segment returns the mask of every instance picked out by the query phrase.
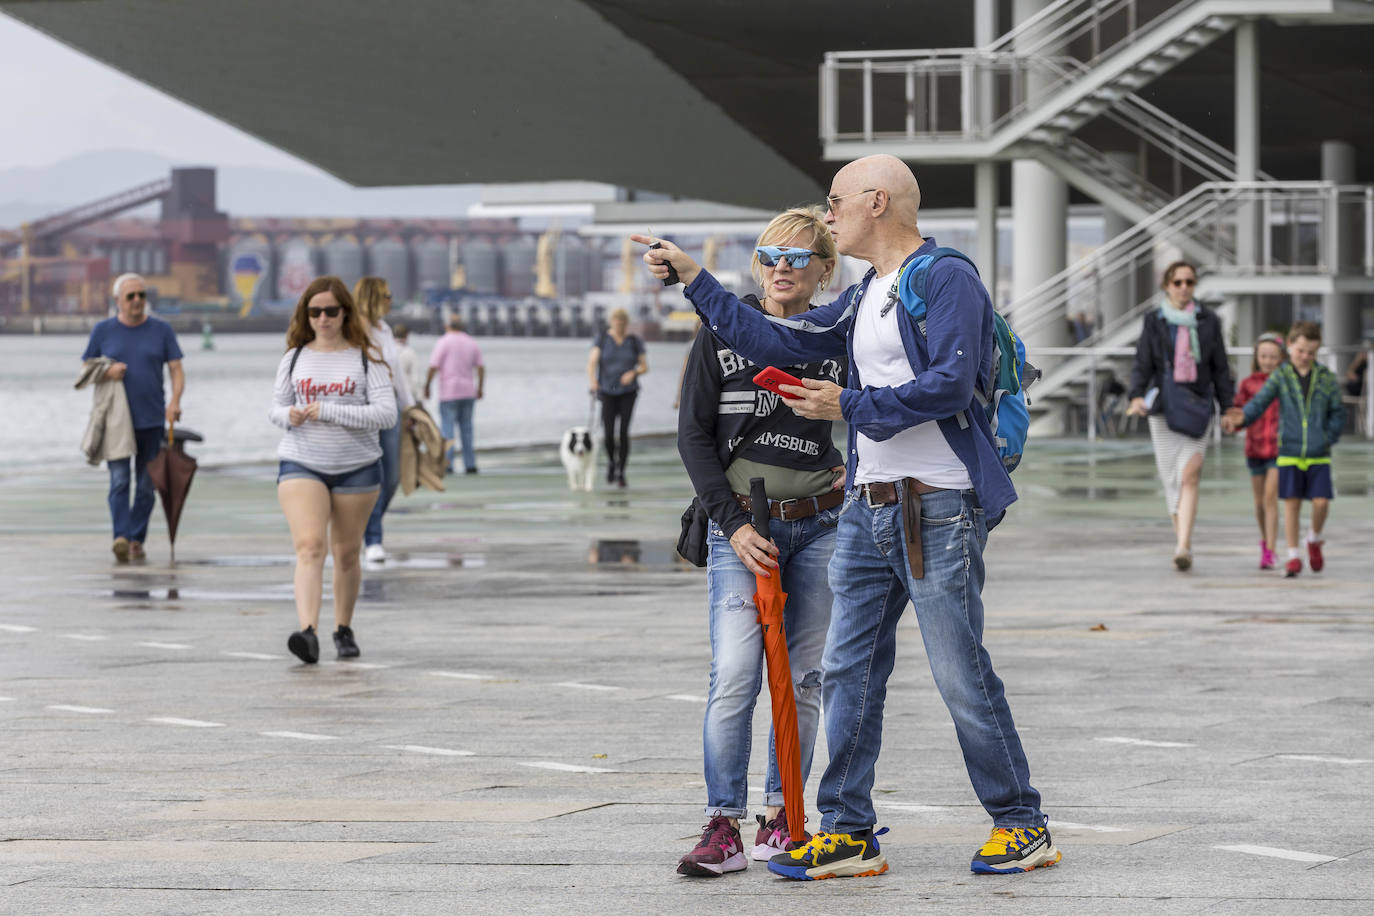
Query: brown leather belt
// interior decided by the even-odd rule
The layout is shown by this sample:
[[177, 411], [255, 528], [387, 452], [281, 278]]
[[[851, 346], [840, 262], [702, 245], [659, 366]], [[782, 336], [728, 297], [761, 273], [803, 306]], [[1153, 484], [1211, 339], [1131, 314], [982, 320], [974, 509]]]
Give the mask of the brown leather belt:
[[[844, 494], [842, 490], [834, 490], [820, 496], [776, 501], [769, 500], [769, 517], [785, 521], [799, 520], [813, 516], [818, 513], [838, 506], [843, 502]], [[733, 494], [736, 501], [746, 512], [752, 513], [752, 504], [749, 497], [739, 494]]]
[[858, 488], [859, 492], [871, 508], [901, 503], [906, 552], [910, 571], [913, 579], [922, 579], [924, 574], [921, 538], [921, 496], [946, 489], [926, 484], [914, 478], [905, 478], [900, 481], [862, 484]]
[[912, 490], [918, 495], [924, 495], [940, 491], [945, 488], [931, 486], [913, 478], [905, 478], [901, 481], [863, 484], [858, 486], [858, 491], [867, 500], [869, 507], [875, 507], [895, 504], [901, 501], [900, 495], [903, 485]]

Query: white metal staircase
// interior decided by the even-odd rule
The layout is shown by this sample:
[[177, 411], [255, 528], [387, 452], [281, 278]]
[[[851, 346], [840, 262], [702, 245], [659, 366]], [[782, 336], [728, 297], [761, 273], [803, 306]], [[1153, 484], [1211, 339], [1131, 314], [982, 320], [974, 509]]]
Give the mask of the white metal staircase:
[[[1200, 181], [1237, 181], [1234, 156], [1228, 150], [1132, 93], [1231, 30], [1242, 18], [1260, 16], [1287, 22], [1374, 22], [1373, 0], [1057, 0], [987, 47], [920, 51], [830, 52], [821, 67], [821, 133], [826, 158], [841, 162], [880, 150], [910, 161], [965, 162], [1020, 158], [1036, 158], [1076, 187], [1125, 216], [1140, 221]], [[1171, 174], [1170, 187], [1160, 187], [1074, 136], [1075, 131], [1099, 117], [1119, 131], [1125, 148], [1139, 148]]]
[[[1179, 0], [1151, 3], [1140, 0], [1058, 0], [985, 48], [843, 52], [828, 52], [821, 67], [821, 135], [826, 159], [842, 161], [873, 151], [873, 143], [908, 161], [961, 162], [1013, 157], [1013, 147], [1021, 142], [1051, 143], [1107, 111], [1126, 97], [1231, 30], [1241, 18], [1258, 17], [1291, 22], [1374, 22], [1374, 3], [1369, 0]], [[861, 100], [859, 119], [840, 105], [858, 93]]]
[[[1152, 278], [1160, 259], [1188, 250], [1203, 266], [1198, 292], [1199, 298], [1219, 298], [1264, 291], [1269, 282], [1282, 289], [1305, 288], [1313, 292], [1374, 291], [1374, 185], [1343, 186], [1320, 182], [1210, 182], [1199, 186], [1009, 304], [1004, 311], [1012, 327], [1023, 337], [1079, 311], [1094, 315], [1108, 288], [1125, 288], [1142, 273]], [[1121, 367], [1087, 354], [1068, 357], [1050, 368], [1031, 391], [1040, 412], [1081, 394], [1073, 388], [1089, 372], [1106, 372]], [[1160, 293], [1148, 281], [1131, 309], [1096, 330], [1078, 345], [1085, 350], [1126, 346], [1135, 342], [1144, 312], [1158, 306]], [[1195, 247], [1205, 234], [1217, 241], [1233, 231], [1245, 213], [1254, 215], [1261, 231], [1254, 246], [1200, 251]], [[1355, 229], [1356, 239], [1342, 238], [1342, 226]]]
[[[840, 161], [883, 151], [908, 161], [959, 162], [1034, 158], [1116, 212], [1137, 221], [1131, 229], [1007, 306], [1007, 318], [1022, 336], [1081, 310], [1093, 314], [1105, 288], [1151, 273], [1163, 251], [1204, 264], [1201, 294], [1221, 295], [1271, 291], [1316, 291], [1335, 286], [1374, 290], [1374, 188], [1342, 188], [1318, 182], [1276, 182], [1262, 172], [1240, 183], [1235, 154], [1133, 93], [1233, 29], [1242, 19], [1259, 17], [1290, 23], [1374, 23], [1373, 0], [1057, 0], [985, 48], [828, 53], [821, 69], [820, 123], [825, 158]], [[1040, 408], [1065, 397], [1097, 362], [1088, 356], [1066, 358], [1035, 385], [1034, 400]], [[1138, 333], [1141, 314], [1158, 300], [1153, 289], [1141, 292], [1139, 304], [1083, 342], [1084, 348], [1129, 345]], [[1157, 166], [1152, 169], [1129, 168], [1075, 134], [1096, 120]], [[1342, 207], [1361, 207], [1364, 252], [1362, 263], [1339, 264]], [[1289, 251], [1280, 243], [1299, 222], [1317, 231], [1315, 250]], [[1253, 226], [1255, 236], [1238, 245], [1238, 226]]]

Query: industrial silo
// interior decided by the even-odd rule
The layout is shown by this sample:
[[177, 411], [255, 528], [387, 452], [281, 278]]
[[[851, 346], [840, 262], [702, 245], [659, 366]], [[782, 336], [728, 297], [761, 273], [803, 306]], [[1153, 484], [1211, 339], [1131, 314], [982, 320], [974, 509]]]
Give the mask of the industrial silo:
[[586, 247], [585, 258], [587, 282], [586, 292], [592, 292], [603, 291], [609, 288], [605, 282], [606, 258], [604, 249], [600, 240], [589, 240]]
[[310, 237], [296, 236], [281, 242], [277, 247], [276, 298], [281, 301], [296, 302], [313, 279], [321, 275], [319, 251]]
[[393, 304], [398, 306], [413, 299], [410, 266], [410, 251], [403, 241], [392, 236], [372, 240], [367, 247], [367, 271], [369, 275], [381, 277], [387, 281], [393, 300]]
[[450, 288], [451, 281], [450, 260], [450, 245], [447, 239], [435, 235], [419, 239], [412, 243], [412, 253], [415, 270], [415, 282], [414, 287], [417, 293], [433, 289], [445, 290]]
[[364, 274], [363, 247], [353, 235], [338, 235], [323, 245], [324, 274], [338, 276], [350, 290]]
[[465, 290], [476, 295], [497, 295], [501, 293], [501, 257], [497, 248], [490, 240], [479, 237], [467, 240], [461, 245], [460, 253], [466, 279]]
[[559, 245], [555, 278], [559, 297], [566, 298], [583, 296], [588, 289], [587, 260], [584, 242], [576, 235], [563, 235]]
[[235, 305], [241, 305], [250, 298], [256, 302], [262, 302], [272, 298], [275, 280], [273, 250], [269, 241], [263, 235], [242, 236], [230, 243], [225, 264], [226, 273], [224, 286]]
[[537, 252], [536, 241], [526, 236], [518, 236], [505, 241], [500, 248], [503, 270], [502, 294], [510, 298], [522, 298], [533, 295], [535, 283], [535, 268]]

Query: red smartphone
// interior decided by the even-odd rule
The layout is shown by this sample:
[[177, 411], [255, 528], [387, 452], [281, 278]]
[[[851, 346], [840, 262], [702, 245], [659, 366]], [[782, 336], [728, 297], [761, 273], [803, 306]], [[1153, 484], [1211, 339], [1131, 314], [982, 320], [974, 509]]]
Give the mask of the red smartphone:
[[754, 383], [787, 399], [799, 399], [795, 396], [786, 394], [779, 390], [779, 385], [787, 385], [799, 387], [805, 387], [802, 380], [772, 366], [765, 368], [753, 377]]

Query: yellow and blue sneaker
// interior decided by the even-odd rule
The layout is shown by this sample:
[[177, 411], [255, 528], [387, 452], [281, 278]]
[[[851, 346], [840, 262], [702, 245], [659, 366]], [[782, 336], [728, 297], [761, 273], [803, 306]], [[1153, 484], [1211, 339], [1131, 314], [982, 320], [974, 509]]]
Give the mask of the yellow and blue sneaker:
[[849, 833], [818, 833], [805, 844], [770, 859], [768, 865], [770, 871], [785, 877], [800, 880], [818, 880], [828, 878], [874, 876], [885, 873], [889, 867], [875, 837], [887, 832], [887, 827], [875, 832], [871, 829]]
[[1025, 872], [1035, 868], [1053, 866], [1062, 860], [1062, 853], [1053, 846], [1048, 829], [1043, 827], [1016, 827], [1012, 828], [994, 827], [989, 838], [971, 860], [971, 872], [978, 874], [1012, 874]]

